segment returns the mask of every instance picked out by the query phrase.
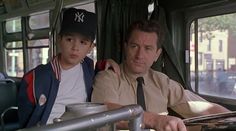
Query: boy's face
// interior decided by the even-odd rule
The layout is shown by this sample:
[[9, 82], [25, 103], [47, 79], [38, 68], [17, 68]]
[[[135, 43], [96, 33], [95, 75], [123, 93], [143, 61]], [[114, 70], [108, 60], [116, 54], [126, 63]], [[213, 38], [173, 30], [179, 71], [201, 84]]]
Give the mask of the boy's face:
[[73, 34], [69, 34], [61, 36], [59, 39], [59, 44], [61, 52], [61, 54], [60, 63], [63, 69], [68, 69], [76, 65], [84, 59], [89, 52], [93, 49], [94, 45], [91, 40], [86, 39], [86, 38], [81, 35], [74, 33]]

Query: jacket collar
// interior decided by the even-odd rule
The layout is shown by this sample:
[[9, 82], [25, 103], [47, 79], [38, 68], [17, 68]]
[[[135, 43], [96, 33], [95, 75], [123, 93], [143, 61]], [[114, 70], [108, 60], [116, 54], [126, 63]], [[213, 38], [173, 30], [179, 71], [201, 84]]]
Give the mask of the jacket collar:
[[60, 81], [61, 79], [61, 74], [60, 76], [61, 72], [60, 66], [59, 62], [59, 59], [60, 55], [58, 55], [54, 57], [50, 62], [53, 69], [54, 74], [55, 72], [56, 79]]

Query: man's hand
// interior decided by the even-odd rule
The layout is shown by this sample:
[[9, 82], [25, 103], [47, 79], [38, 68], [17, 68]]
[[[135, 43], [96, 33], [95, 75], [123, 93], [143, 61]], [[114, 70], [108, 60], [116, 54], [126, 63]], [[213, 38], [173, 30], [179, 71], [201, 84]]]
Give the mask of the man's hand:
[[107, 59], [106, 61], [105, 70], [110, 69], [108, 68], [112, 68], [112, 69], [116, 74], [120, 75], [120, 67], [119, 66], [115, 61], [111, 59]]
[[[163, 115], [159, 115], [154, 113], [148, 112], [144, 112], [144, 124], [146, 129], [155, 129], [157, 131], [187, 131], [186, 127], [181, 119], [173, 116]], [[108, 108], [108, 110], [112, 110], [115, 109], [120, 108], [123, 106], [115, 103], [105, 102]], [[128, 123], [123, 121], [116, 123], [118, 129], [127, 129], [128, 127]]]
[[173, 116], [161, 115], [160, 115], [153, 113], [149, 112], [145, 112], [144, 115], [144, 123], [146, 128], [149, 128], [154, 129], [158, 131], [187, 131], [186, 127], [181, 119]]

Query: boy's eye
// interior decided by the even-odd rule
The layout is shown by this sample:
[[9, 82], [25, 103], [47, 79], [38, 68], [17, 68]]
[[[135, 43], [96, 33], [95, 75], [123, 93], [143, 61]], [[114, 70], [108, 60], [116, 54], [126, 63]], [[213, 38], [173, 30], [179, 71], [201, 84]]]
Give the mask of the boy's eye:
[[66, 42], [67, 41], [71, 42], [72, 40], [72, 38], [66, 38]]
[[87, 41], [81, 40], [80, 43], [84, 45], [88, 45], [90, 43]]

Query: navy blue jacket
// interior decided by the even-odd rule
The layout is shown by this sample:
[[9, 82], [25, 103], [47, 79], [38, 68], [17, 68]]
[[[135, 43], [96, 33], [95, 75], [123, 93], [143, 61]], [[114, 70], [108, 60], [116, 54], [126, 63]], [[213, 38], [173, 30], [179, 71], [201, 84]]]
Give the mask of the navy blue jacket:
[[[48, 119], [54, 103], [56, 98], [59, 86], [60, 80], [60, 67], [58, 61], [58, 57], [56, 57], [46, 65], [40, 65], [34, 69], [25, 74], [23, 78], [19, 89], [18, 98], [18, 105], [19, 111], [18, 109], [19, 120], [21, 128], [30, 127], [38, 125], [45, 125]], [[94, 74], [94, 67], [93, 62], [90, 58], [86, 57], [83, 62], [82, 65], [87, 95], [88, 96], [87, 101], [90, 101], [91, 97], [92, 89], [92, 85]]]

